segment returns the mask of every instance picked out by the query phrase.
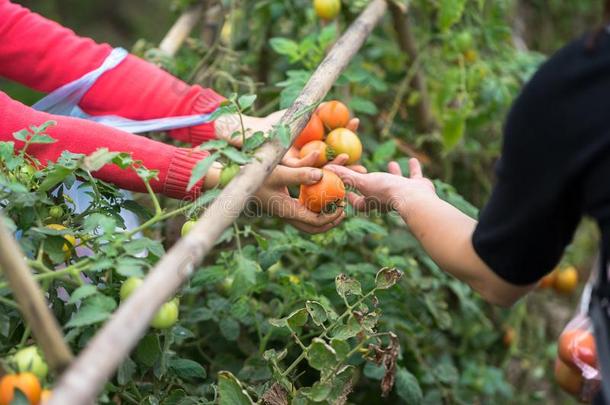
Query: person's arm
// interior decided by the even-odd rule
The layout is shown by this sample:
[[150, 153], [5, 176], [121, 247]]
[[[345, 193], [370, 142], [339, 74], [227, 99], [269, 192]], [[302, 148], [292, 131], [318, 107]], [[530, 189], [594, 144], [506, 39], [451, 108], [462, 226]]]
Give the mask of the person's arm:
[[411, 159], [410, 164], [410, 178], [403, 177], [399, 166], [394, 162], [389, 165], [390, 173], [380, 173], [360, 174], [340, 166], [327, 166], [336, 173], [348, 184], [356, 188], [362, 195], [348, 194], [348, 198], [353, 206], [359, 210], [379, 209], [384, 210], [394, 209], [398, 212], [429, 255], [442, 269], [468, 284], [486, 300], [491, 303], [504, 306], [509, 306], [532, 289], [535, 285], [518, 286], [505, 281], [493, 272], [480, 258], [473, 247], [472, 238], [477, 222], [437, 196], [432, 182], [423, 177], [420, 165], [416, 159]]
[[[99, 67], [112, 49], [109, 44], [97, 44], [92, 39], [79, 37], [72, 31], [21, 6], [5, 0], [0, 0], [0, 75], [43, 92], [50, 92], [70, 82]], [[117, 115], [136, 120], [209, 113], [215, 110], [224, 99], [212, 90], [196, 86], [190, 86], [157, 67], [130, 54], [123, 62], [100, 77], [80, 103], [81, 108], [92, 115]], [[199, 126], [171, 131], [170, 135], [179, 140], [196, 145], [216, 137], [214, 122]]]

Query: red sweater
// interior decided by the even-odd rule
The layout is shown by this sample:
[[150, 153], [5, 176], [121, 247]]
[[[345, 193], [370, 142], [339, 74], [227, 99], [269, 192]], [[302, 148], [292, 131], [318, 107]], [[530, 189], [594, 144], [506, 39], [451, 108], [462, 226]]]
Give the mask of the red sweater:
[[[102, 147], [115, 151], [130, 152], [148, 168], [160, 171], [158, 179], [152, 183], [154, 191], [176, 198], [188, 198], [199, 190], [187, 194], [186, 190], [192, 167], [208, 153], [179, 148], [84, 120], [41, 113], [12, 99], [0, 91], [0, 141], [13, 141], [12, 133], [32, 125], [38, 125], [52, 119], [59, 123], [47, 132], [58, 141], [52, 144], [34, 145], [28, 151], [43, 163], [56, 159], [64, 149], [74, 153], [89, 154]], [[108, 44], [99, 45], [90, 39], [78, 37], [74, 32], [7, 0], [0, 0], [0, 75], [40, 91], [49, 92], [99, 67], [112, 49]], [[112, 114], [132, 119], [145, 119], [213, 112], [223, 98], [211, 90], [188, 85], [153, 65], [130, 54], [120, 65], [104, 74], [83, 98], [79, 106], [90, 115]], [[135, 191], [145, 191], [143, 183], [133, 171], [124, 171], [111, 164], [93, 174], [98, 178], [113, 183], [122, 188]], [[176, 139], [197, 145], [214, 137], [214, 124], [210, 123], [195, 127], [171, 131], [170, 135]], [[16, 142], [17, 148], [23, 145]]]

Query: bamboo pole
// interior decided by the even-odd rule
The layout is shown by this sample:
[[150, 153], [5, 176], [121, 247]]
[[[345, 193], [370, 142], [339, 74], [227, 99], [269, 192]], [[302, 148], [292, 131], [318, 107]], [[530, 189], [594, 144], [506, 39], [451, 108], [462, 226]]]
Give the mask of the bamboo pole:
[[[425, 77], [419, 68], [411, 81], [411, 87], [419, 93], [419, 101], [416, 112], [416, 127], [418, 131], [428, 133], [433, 131], [437, 126], [430, 107], [430, 99], [428, 93]], [[416, 42], [411, 30], [410, 23], [406, 10], [390, 1], [390, 9], [393, 19], [394, 25], [398, 38], [398, 42], [402, 50], [409, 56], [411, 63], [415, 63], [418, 59], [418, 51]]]
[[204, 6], [202, 1], [202, 3], [189, 7], [178, 19], [170, 29], [160, 44], [159, 48], [165, 53], [171, 56], [175, 55], [198, 22], [200, 21], [203, 15]]
[[[192, 273], [195, 267], [211, 249], [224, 230], [236, 220], [249, 199], [279, 162], [287, 149], [277, 139], [262, 146], [251, 163], [231, 182], [205, 212], [188, 235], [177, 242], [148, 275], [143, 284], [114, 314], [60, 379], [49, 404], [56, 405], [88, 404], [93, 402], [105, 383], [141, 338], [158, 308], [176, 292]], [[302, 114], [309, 107], [321, 102], [341, 73], [363, 44], [370, 33], [387, 9], [386, 0], [373, 0], [360, 16], [337, 42], [315, 72], [295, 102], [282, 118], [281, 123], [289, 124], [293, 141], [305, 126], [311, 114]]]
[[24, 257], [20, 247], [4, 224], [2, 215], [0, 218], [0, 267], [10, 287], [28, 326], [30, 327], [38, 345], [40, 346], [51, 369], [58, 373], [62, 372], [72, 360], [72, 354], [65, 341], [58, 322], [50, 310], [43, 294], [25, 262]]

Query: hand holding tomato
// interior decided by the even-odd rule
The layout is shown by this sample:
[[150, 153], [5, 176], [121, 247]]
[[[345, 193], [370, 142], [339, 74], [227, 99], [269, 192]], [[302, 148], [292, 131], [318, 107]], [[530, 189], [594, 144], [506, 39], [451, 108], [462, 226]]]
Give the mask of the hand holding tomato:
[[419, 161], [412, 158], [409, 162], [410, 177], [403, 177], [401, 169], [396, 162], [392, 162], [388, 165], [389, 173], [379, 173], [362, 174], [345, 167], [333, 165], [326, 166], [325, 168], [337, 174], [346, 184], [356, 188], [360, 194], [348, 193], [348, 201], [358, 210], [365, 210], [377, 209], [383, 211], [398, 209], [408, 202], [409, 198], [419, 195], [431, 195], [436, 196], [434, 185], [430, 180], [424, 177]]
[[320, 233], [328, 231], [339, 224], [345, 218], [342, 207], [330, 214], [321, 214], [310, 211], [296, 199], [291, 197], [288, 191], [288, 186], [305, 185], [313, 185], [320, 182], [324, 176], [322, 170], [313, 168], [292, 168], [280, 165], [276, 167], [256, 195], [256, 202], [263, 211], [283, 219], [300, 230], [310, 233]]

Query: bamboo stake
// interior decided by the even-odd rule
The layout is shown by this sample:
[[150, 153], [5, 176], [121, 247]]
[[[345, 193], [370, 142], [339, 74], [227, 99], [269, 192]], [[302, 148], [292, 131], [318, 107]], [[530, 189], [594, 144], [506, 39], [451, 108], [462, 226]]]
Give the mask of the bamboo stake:
[[[55, 389], [49, 405], [89, 404], [93, 402], [105, 383], [141, 338], [158, 308], [176, 292], [192, 273], [195, 267], [213, 247], [215, 242], [225, 229], [237, 219], [247, 201], [261, 185], [281, 159], [287, 149], [276, 140], [261, 147], [256, 156], [228, 186], [197, 222], [192, 231], [178, 242], [159, 262], [146, 278], [142, 286], [120, 307], [63, 375]], [[311, 115], [302, 113], [309, 107], [321, 102], [341, 73], [363, 44], [374, 27], [388, 9], [385, 0], [373, 0], [360, 16], [337, 42], [313, 75], [295, 102], [282, 118], [281, 123], [289, 124], [293, 141], [305, 126]]]
[[62, 372], [72, 361], [72, 354], [65, 341], [58, 322], [50, 310], [44, 296], [37, 283], [33, 278], [30, 270], [24, 260], [24, 255], [19, 246], [4, 224], [2, 216], [0, 216], [0, 267], [9, 284], [21, 312], [44, 354], [45, 358], [52, 370], [58, 373]]
[[182, 14], [170, 29], [160, 44], [159, 49], [171, 56], [174, 56], [188, 37], [195, 26], [200, 20], [202, 18], [204, 7], [202, 2], [189, 8]]
[[[411, 85], [420, 95], [420, 100], [417, 105], [416, 118], [416, 126], [418, 131], [426, 133], [432, 132], [437, 126], [431, 111], [429, 97], [424, 74], [418, 69], [413, 78]], [[418, 51], [416, 42], [412, 33], [409, 20], [406, 12], [407, 11], [390, 1], [390, 9], [394, 22], [394, 26], [398, 36], [398, 41], [401, 48], [409, 57], [412, 63], [418, 60]]]

